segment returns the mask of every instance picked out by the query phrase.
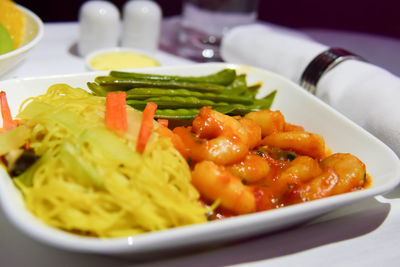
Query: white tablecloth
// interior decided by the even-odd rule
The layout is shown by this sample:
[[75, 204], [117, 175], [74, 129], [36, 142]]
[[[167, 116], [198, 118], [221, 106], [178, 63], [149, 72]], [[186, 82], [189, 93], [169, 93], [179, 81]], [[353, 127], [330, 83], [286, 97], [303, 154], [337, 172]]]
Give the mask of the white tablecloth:
[[[73, 253], [46, 246], [27, 237], [15, 229], [0, 211], [0, 266], [149, 266], [222, 266], [240, 264], [255, 266], [365, 266], [399, 266], [400, 258], [398, 251], [400, 244], [400, 188], [386, 195], [364, 200], [323, 216], [304, 225], [219, 247], [210, 247], [210, 249], [176, 255], [171, 257], [142, 262], [124, 259], [95, 255]], [[86, 72], [83, 59], [74, 55], [74, 44], [78, 35], [78, 25], [74, 23], [45, 24], [45, 35], [43, 40], [19, 67], [0, 79], [22, 77]], [[360, 35], [358, 40], [356, 34], [307, 29], [303, 31], [319, 41], [344, 47], [361, 54], [367, 54], [370, 61], [387, 68], [396, 74], [400, 75], [400, 66], [397, 51], [400, 46], [400, 40], [364, 35]], [[165, 65], [190, 64], [190, 62], [160, 51], [156, 53]]]

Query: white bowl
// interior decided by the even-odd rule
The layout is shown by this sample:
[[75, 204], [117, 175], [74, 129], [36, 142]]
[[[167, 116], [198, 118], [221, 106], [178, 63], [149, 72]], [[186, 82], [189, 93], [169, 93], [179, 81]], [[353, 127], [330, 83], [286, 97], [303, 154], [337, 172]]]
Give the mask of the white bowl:
[[23, 6], [17, 5], [21, 9], [25, 16], [26, 21], [25, 24], [25, 30], [22, 42], [22, 44], [16, 49], [7, 53], [0, 55], [0, 77], [18, 65], [27, 55], [30, 50], [37, 45], [42, 38], [44, 33], [44, 27], [43, 23], [39, 17], [34, 13]]
[[[277, 209], [200, 224], [123, 238], [103, 239], [78, 236], [48, 226], [34, 216], [26, 209], [20, 192], [14, 185], [11, 179], [3, 168], [0, 168], [0, 202], [5, 214], [12, 224], [28, 236], [52, 246], [73, 251], [115, 255], [122, 254], [133, 257], [157, 257], [173, 250], [177, 252], [193, 247], [197, 248], [267, 233], [297, 224], [356, 201], [388, 192], [400, 183], [400, 161], [394, 152], [376, 138], [296, 84], [276, 74], [248, 66], [218, 63], [186, 66], [152, 68], [136, 70], [138, 72], [195, 76], [213, 73], [227, 67], [234, 68], [241, 73], [247, 73], [247, 79], [250, 84], [259, 81], [263, 83], [260, 94], [265, 95], [275, 89], [279, 90], [271, 108], [281, 110], [287, 121], [304, 126], [306, 130], [321, 134], [333, 152], [345, 152], [352, 153], [365, 163], [373, 182], [370, 188]], [[1, 81], [0, 88], [6, 91], [12, 113], [16, 114], [20, 104], [26, 98], [44, 93], [50, 85], [57, 83], [66, 83], [73, 87], [87, 88], [86, 83], [107, 72], [89, 72], [81, 74]]]

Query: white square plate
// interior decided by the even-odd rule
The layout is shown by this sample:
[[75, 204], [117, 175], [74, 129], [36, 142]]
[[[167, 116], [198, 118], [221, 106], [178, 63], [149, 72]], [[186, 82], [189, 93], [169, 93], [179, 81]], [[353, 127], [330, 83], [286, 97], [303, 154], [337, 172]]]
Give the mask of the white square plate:
[[[6, 216], [18, 229], [35, 239], [56, 247], [74, 251], [117, 255], [121, 254], [137, 257], [149, 256], [153, 257], [171, 251], [216, 244], [278, 230], [310, 219], [352, 202], [384, 193], [394, 188], [400, 182], [400, 162], [397, 156], [387, 146], [367, 132], [294, 83], [273, 73], [247, 66], [218, 63], [176, 67], [165, 67], [140, 70], [144, 72], [197, 76], [212, 73], [227, 67], [234, 68], [239, 72], [247, 73], [248, 83], [262, 81], [263, 85], [259, 95], [265, 95], [275, 89], [279, 90], [271, 109], [276, 110], [281, 110], [287, 121], [304, 126], [306, 130], [321, 134], [325, 139], [327, 145], [332, 148], [333, 152], [349, 152], [360, 158], [367, 165], [367, 172], [371, 175], [373, 182], [372, 186], [365, 190], [339, 195], [273, 210], [197, 225], [181, 227], [164, 231], [123, 238], [111, 239], [86, 238], [67, 233], [46, 225], [32, 215], [25, 207], [20, 193], [15, 187], [7, 173], [1, 168], [0, 173], [0, 201]], [[74, 87], [86, 88], [86, 83], [105, 72], [82, 73], [82, 74], [0, 81], [0, 89], [6, 91], [9, 102], [13, 115], [15, 115], [22, 101], [28, 97], [44, 93], [50, 85], [57, 83], [66, 83]]]

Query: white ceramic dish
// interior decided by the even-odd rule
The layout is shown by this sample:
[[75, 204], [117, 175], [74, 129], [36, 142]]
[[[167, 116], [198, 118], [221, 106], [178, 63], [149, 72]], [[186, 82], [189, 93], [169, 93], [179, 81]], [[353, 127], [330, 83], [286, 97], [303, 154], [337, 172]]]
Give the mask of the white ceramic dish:
[[18, 6], [23, 12], [25, 16], [26, 20], [26, 25], [24, 34], [21, 46], [14, 50], [4, 54], [0, 55], [0, 77], [4, 74], [9, 71], [15, 67], [27, 56], [28, 52], [38, 44], [42, 38], [44, 33], [44, 27], [43, 23], [39, 17], [31, 11], [26, 8], [22, 6], [18, 5]]
[[[272, 108], [281, 110], [285, 116], [287, 121], [303, 125], [307, 130], [321, 134], [325, 137], [326, 143], [336, 152], [350, 152], [357, 156], [366, 164], [368, 173], [372, 176], [373, 182], [372, 187], [366, 190], [349, 193], [269, 211], [191, 226], [177, 228], [165, 231], [117, 239], [101, 239], [80, 237], [49, 227], [37, 219], [25, 208], [20, 192], [16, 189], [11, 180], [4, 170], [0, 169], [0, 201], [7, 218], [21, 231], [35, 239], [56, 247], [74, 251], [117, 255], [121, 254], [137, 257], [149, 256], [153, 257], [173, 251], [177, 251], [193, 247], [199, 247], [218, 244], [228, 241], [270, 232], [300, 223], [350, 203], [387, 192], [394, 188], [400, 182], [400, 166], [399, 159], [387, 146], [340, 114], [295, 84], [275, 74], [248, 66], [225, 64], [219, 63], [177, 67], [162, 67], [140, 70], [144, 72], [185, 75], [199, 75], [212, 73], [226, 67], [236, 68], [240, 72], [246, 72], [249, 82], [263, 81], [261, 94], [265, 94], [277, 88], [278, 92]], [[86, 88], [86, 82], [105, 72], [93, 72], [83, 74], [12, 80], [0, 82], [0, 88], [6, 91], [13, 114], [16, 114], [19, 104], [27, 97], [37, 95], [44, 92], [52, 84], [62, 82], [75, 86]]]

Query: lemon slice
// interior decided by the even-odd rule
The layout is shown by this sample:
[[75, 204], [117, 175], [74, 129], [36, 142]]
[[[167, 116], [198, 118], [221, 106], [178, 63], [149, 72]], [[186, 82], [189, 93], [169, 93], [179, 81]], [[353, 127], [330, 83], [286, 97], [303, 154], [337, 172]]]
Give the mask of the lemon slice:
[[1, 24], [0, 25], [0, 55], [3, 54], [7, 53], [13, 50], [13, 41], [10, 35], [5, 27]]
[[21, 45], [23, 38], [25, 27], [25, 17], [22, 11], [18, 8], [16, 4], [10, 0], [0, 0], [0, 22], [8, 32], [11, 37], [13, 41], [13, 48], [16, 49]]

